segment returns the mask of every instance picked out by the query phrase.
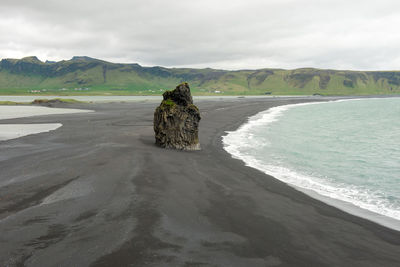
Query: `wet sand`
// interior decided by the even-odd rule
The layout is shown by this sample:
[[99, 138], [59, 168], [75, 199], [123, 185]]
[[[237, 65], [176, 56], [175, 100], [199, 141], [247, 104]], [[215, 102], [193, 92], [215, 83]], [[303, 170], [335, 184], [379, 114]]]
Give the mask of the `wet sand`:
[[5, 120], [0, 123], [62, 123], [63, 127], [51, 132], [0, 142], [0, 266], [319, 266], [400, 266], [400, 233], [344, 212], [314, 199], [257, 170], [247, 167], [240, 161], [232, 158], [222, 149], [221, 138], [225, 131], [234, 130], [257, 112], [279, 105], [318, 100], [317, 98], [293, 99], [239, 99], [196, 102], [203, 114], [200, 126], [201, 152], [183, 152], [158, 148], [154, 144], [152, 118], [157, 102], [71, 105], [72, 108], [96, 109], [96, 113], [54, 115]]

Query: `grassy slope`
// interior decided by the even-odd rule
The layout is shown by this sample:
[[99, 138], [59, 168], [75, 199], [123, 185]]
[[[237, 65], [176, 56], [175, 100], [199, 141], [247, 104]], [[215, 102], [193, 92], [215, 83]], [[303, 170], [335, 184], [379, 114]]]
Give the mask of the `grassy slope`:
[[[301, 95], [308, 94], [341, 95], [400, 94], [400, 72], [365, 72], [310, 69], [285, 70], [273, 69], [226, 71], [210, 69], [170, 69], [158, 67], [147, 68], [134, 64], [116, 64], [94, 59], [83, 59], [64, 61], [53, 63], [43, 63], [32, 57], [19, 60], [1, 60], [0, 75], [0, 94], [37, 94], [45, 95], [102, 94], [127, 95], [134, 94], [160, 94], [166, 89], [174, 88], [178, 83], [185, 81], [189, 82], [194, 94], [216, 94], [215, 91], [221, 91], [223, 95], [262, 94], [284, 95], [291, 94]], [[41, 92], [32, 93], [31, 90], [40, 90]]]

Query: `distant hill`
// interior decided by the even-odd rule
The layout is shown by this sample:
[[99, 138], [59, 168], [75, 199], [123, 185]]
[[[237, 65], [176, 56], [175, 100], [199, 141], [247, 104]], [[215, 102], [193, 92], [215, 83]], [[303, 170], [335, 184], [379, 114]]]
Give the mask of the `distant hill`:
[[164, 90], [173, 88], [179, 83], [185, 81], [189, 82], [194, 94], [215, 94], [228, 95], [249, 94], [253, 95], [260, 94], [285, 95], [289, 94], [306, 95], [314, 94], [329, 95], [361, 95], [400, 94], [400, 71], [348, 71], [305, 68], [292, 70], [270, 69], [229, 71], [208, 68], [204, 69], [152, 67], [144, 67], [137, 64], [118, 64], [83, 56], [57, 62], [48, 61], [42, 62], [36, 57], [28, 57], [20, 59], [3, 59], [0, 63], [0, 94], [56, 94], [60, 95], [85, 94], [112, 94], [116, 95], [145, 94], [161, 94]]

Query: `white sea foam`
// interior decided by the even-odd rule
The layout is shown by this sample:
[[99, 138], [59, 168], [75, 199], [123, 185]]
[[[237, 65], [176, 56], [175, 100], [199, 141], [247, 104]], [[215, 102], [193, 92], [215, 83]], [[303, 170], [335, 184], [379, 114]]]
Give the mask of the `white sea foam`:
[[[248, 122], [244, 124], [235, 131], [231, 131], [222, 137], [224, 149], [234, 157], [243, 161], [247, 166], [255, 168], [280, 180], [298, 189], [303, 189], [307, 192], [311, 191], [328, 198], [346, 202], [366, 210], [398, 220], [400, 220], [400, 211], [392, 207], [390, 202], [379, 196], [380, 192], [372, 192], [367, 189], [361, 187], [345, 185], [346, 184], [331, 183], [329, 180], [302, 174], [281, 166], [270, 165], [245, 152], [249, 149], [265, 145], [261, 143], [253, 138], [253, 132], [260, 126], [266, 126], [278, 120], [286, 110], [297, 106], [319, 104], [323, 102], [314, 102], [310, 103], [293, 104], [275, 107], [257, 114], [249, 118]], [[398, 226], [396, 221], [396, 228]]]

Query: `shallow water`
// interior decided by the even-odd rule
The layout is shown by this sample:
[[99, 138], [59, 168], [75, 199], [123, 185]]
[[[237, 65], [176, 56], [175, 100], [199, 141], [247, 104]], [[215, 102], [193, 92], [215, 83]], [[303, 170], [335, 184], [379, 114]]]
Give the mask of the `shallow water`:
[[44, 132], [48, 132], [56, 129], [62, 126], [62, 124], [60, 123], [52, 123], [50, 124], [0, 124], [0, 141], [8, 140], [13, 139], [32, 134], [35, 134]]
[[59, 114], [65, 114], [82, 113], [93, 112], [90, 110], [77, 109], [57, 108], [52, 108], [37, 106], [14, 106], [10, 105], [2, 106], [0, 104], [0, 120], [27, 117], [46, 115]]
[[[37, 116], [57, 114], [65, 114], [82, 113], [93, 112], [90, 110], [74, 109], [54, 108], [31, 106], [10, 106], [0, 106], [0, 120], [17, 118]], [[0, 141], [8, 140], [17, 138], [28, 135], [33, 134], [55, 130], [63, 125], [60, 123], [20, 124], [1, 124], [1, 120], [0, 122]]]
[[245, 124], [236, 131], [228, 133], [223, 139], [225, 149], [235, 157], [243, 160], [247, 165], [261, 170], [293, 186], [309, 190], [323, 196], [349, 203], [358, 207], [400, 221], [400, 98], [388, 98], [386, 99], [367, 99], [280, 106], [258, 114], [254, 116]]

